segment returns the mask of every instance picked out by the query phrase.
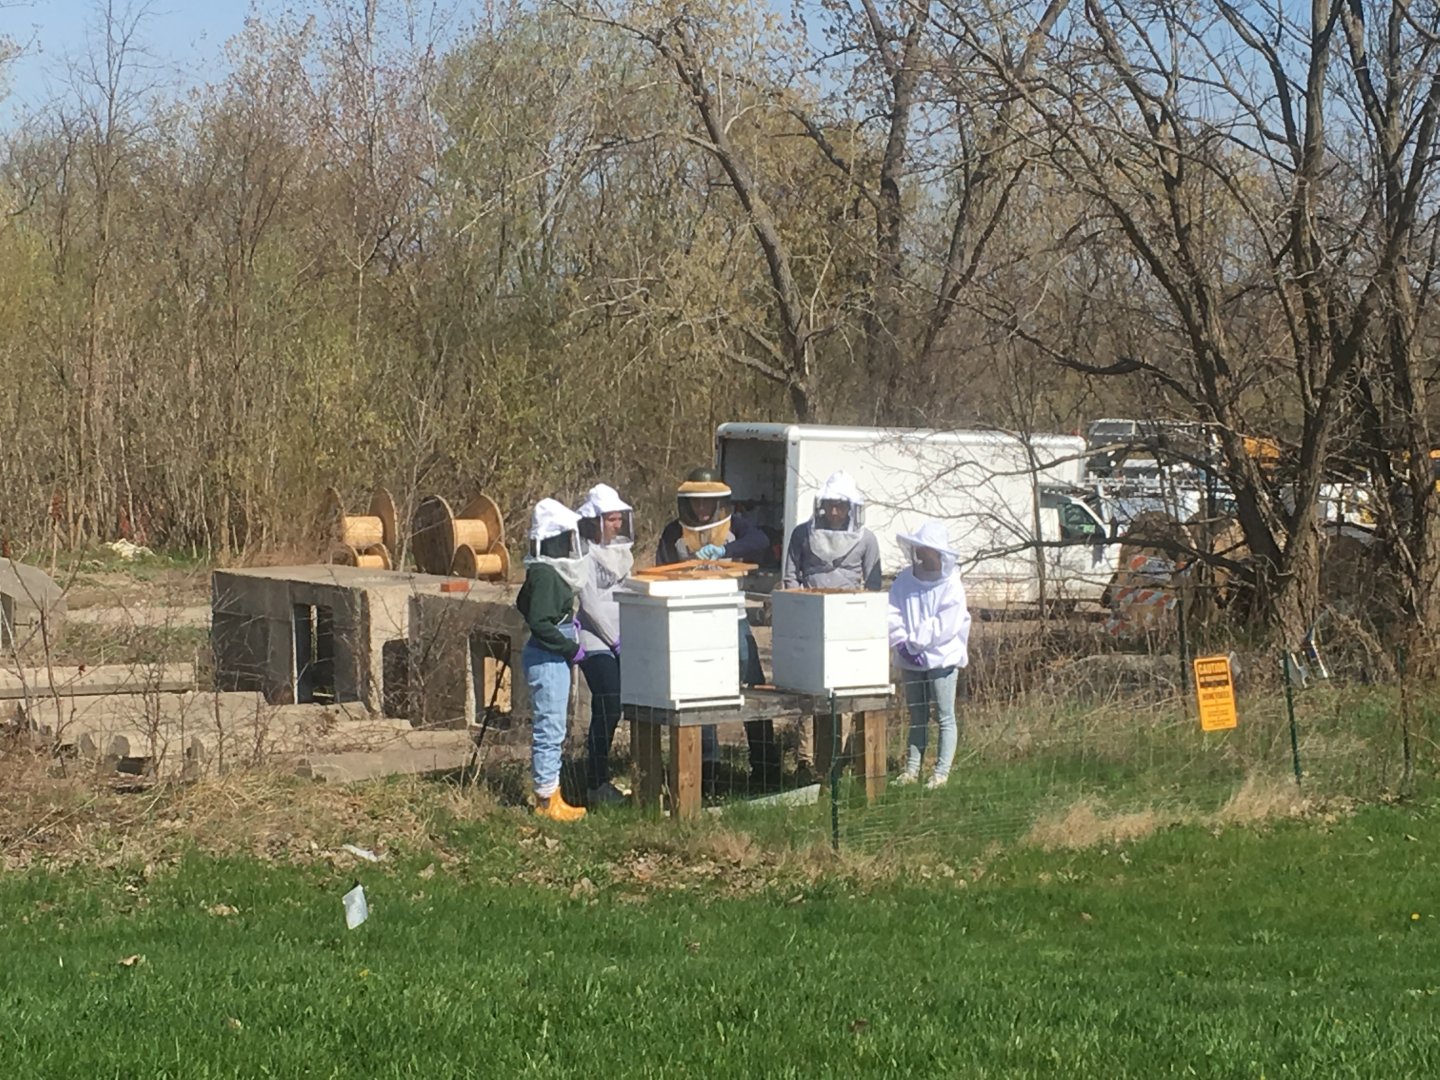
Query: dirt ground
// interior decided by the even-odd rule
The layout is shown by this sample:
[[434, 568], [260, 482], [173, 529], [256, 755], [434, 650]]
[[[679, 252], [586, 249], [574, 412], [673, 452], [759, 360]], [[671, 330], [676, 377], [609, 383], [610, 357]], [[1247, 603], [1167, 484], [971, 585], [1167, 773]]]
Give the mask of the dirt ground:
[[72, 612], [107, 608], [120, 610], [137, 609], [208, 607], [210, 595], [210, 573], [208, 569], [164, 569], [144, 578], [122, 571], [82, 570], [68, 578], [62, 568], [54, 580], [66, 591], [67, 608]]

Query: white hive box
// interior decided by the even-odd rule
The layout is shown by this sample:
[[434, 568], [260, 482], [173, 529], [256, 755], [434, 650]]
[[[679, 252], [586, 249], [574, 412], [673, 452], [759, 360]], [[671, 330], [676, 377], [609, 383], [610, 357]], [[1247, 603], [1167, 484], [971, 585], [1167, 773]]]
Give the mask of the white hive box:
[[668, 710], [740, 705], [738, 625], [743, 599], [734, 580], [631, 582], [615, 594], [620, 610], [620, 635], [622, 648], [621, 703]]
[[890, 654], [888, 643], [888, 597], [882, 592], [815, 590], [778, 590], [772, 593], [772, 665], [774, 685], [780, 689], [812, 694], [854, 695], [869, 692], [889, 692]]

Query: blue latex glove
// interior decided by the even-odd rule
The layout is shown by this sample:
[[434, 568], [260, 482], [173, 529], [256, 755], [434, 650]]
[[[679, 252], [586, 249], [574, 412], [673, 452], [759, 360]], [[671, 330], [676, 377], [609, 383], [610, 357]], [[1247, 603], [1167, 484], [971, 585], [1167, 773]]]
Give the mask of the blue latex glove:
[[897, 647], [897, 652], [902, 660], [914, 667], [921, 668], [925, 667], [922, 653], [912, 650], [908, 644]]
[[611, 647], [612, 653], [618, 658], [620, 655], [620, 639], [617, 634], [616, 638]]
[[574, 665], [580, 664], [586, 657], [587, 653], [583, 645], [579, 645], [577, 651], [572, 658], [570, 662]]
[[698, 559], [706, 561], [713, 561], [724, 557], [725, 553], [725, 549], [722, 545], [708, 544], [700, 548], [696, 554]]

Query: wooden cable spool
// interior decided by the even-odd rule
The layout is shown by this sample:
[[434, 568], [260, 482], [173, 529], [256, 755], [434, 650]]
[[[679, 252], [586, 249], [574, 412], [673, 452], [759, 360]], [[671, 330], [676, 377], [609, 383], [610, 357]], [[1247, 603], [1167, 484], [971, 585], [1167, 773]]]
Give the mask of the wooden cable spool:
[[[418, 569], [426, 574], [447, 575], [453, 573], [457, 558], [471, 559], [482, 577], [508, 572], [508, 554], [504, 550], [503, 520], [495, 502], [483, 493], [470, 500], [457, 516], [447, 500], [437, 494], [421, 499], [412, 517], [412, 541]], [[461, 548], [470, 548], [470, 556], [462, 556]], [[491, 561], [503, 558], [503, 564]]]
[[504, 581], [508, 579], [509, 571], [509, 553], [502, 543], [497, 542], [488, 553], [478, 554], [470, 544], [461, 544], [456, 548], [450, 571], [453, 576], [492, 581]]
[[372, 547], [381, 546], [388, 552], [396, 549], [397, 536], [395, 504], [389, 492], [384, 487], [377, 487], [371, 497], [368, 515], [350, 515], [345, 512], [338, 491], [332, 487], [327, 489], [321, 512], [322, 534], [326, 540], [338, 546], [347, 546], [364, 556]]
[[372, 544], [360, 550], [349, 544], [342, 543], [334, 546], [331, 551], [330, 563], [334, 565], [342, 565], [366, 569], [390, 570], [394, 567], [388, 548], [382, 543]]

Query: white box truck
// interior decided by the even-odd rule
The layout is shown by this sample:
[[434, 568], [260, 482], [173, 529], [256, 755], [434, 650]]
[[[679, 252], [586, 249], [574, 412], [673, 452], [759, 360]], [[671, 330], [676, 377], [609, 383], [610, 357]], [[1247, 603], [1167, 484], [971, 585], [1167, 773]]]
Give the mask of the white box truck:
[[[970, 606], [981, 611], [1056, 604], [1097, 601], [1113, 577], [1119, 553], [1104, 519], [1084, 498], [1085, 439], [1053, 434], [1019, 436], [1001, 432], [860, 428], [770, 423], [726, 423], [717, 428], [717, 464], [740, 506], [783, 545], [795, 527], [812, 517], [815, 498], [825, 479], [839, 468], [850, 472], [866, 500], [865, 523], [879, 539], [883, 571], [890, 578], [902, 565], [896, 534], [913, 530], [926, 517], [945, 521], [957, 548]], [[746, 584], [760, 590], [772, 585], [777, 574]]]

